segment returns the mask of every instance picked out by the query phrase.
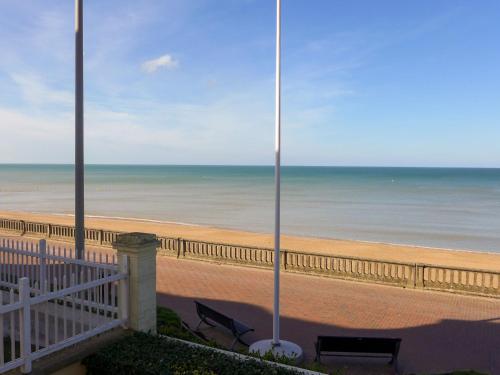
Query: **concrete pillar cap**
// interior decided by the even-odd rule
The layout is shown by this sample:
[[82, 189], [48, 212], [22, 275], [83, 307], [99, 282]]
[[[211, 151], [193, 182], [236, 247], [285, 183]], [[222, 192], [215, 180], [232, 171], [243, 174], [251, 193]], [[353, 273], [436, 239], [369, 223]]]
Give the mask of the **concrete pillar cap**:
[[157, 238], [155, 234], [136, 232], [131, 233], [127, 233], [119, 234], [115, 242], [113, 242], [113, 248], [121, 247], [136, 248], [147, 246], [153, 246], [151, 245], [157, 246], [161, 242]]

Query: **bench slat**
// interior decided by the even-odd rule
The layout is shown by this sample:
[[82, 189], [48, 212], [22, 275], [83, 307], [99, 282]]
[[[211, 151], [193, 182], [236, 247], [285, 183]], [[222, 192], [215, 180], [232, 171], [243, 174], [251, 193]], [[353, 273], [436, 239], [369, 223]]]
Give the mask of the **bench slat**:
[[230, 330], [232, 330], [232, 325], [233, 319], [232, 319], [217, 311], [212, 309], [207, 306], [195, 301], [197, 308], [198, 313], [204, 317], [209, 319], [225, 327]]
[[331, 336], [329, 337], [318, 337], [319, 349], [320, 352], [342, 352], [357, 353], [390, 354], [394, 354], [401, 339], [385, 338], [361, 337], [341, 337]]
[[397, 338], [360, 337], [332, 336], [318, 336], [316, 344], [316, 360], [320, 362], [322, 356], [345, 356], [368, 357], [391, 357], [390, 363], [392, 363], [397, 374], [398, 372], [398, 366], [397, 362], [401, 339]]
[[244, 334], [254, 330], [246, 325], [215, 310], [197, 301], [194, 301], [196, 305], [197, 312], [201, 320], [206, 322], [206, 318], [207, 319], [224, 327], [231, 331], [237, 340], [243, 343], [241, 340], [241, 336]]
[[253, 330], [253, 329], [249, 327], [238, 321], [234, 320], [233, 321], [234, 327], [236, 331], [240, 334], [244, 334], [245, 333]]

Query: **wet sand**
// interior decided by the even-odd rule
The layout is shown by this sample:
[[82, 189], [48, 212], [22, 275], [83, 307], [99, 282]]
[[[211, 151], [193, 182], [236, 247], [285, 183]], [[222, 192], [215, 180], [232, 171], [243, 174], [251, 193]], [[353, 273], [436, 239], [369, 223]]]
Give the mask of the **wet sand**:
[[[500, 271], [500, 254], [428, 248], [413, 246], [368, 242], [283, 235], [281, 240], [282, 247], [290, 250], [375, 259], [388, 261], [422, 263], [454, 267], [459, 267]], [[161, 236], [180, 237], [196, 240], [259, 247], [273, 247], [273, 236], [269, 233], [256, 233], [204, 226], [158, 222], [134, 219], [86, 217], [86, 227], [126, 232], [135, 231], [154, 233]], [[0, 217], [46, 223], [74, 225], [74, 218], [70, 216], [4, 211], [0, 211]]]

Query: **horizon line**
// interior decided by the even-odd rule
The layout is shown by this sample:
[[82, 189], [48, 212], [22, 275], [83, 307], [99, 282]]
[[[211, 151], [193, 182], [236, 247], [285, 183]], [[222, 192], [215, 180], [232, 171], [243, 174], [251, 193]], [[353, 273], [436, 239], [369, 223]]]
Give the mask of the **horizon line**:
[[[335, 168], [410, 168], [433, 169], [500, 169], [500, 166], [495, 167], [475, 166], [440, 166], [404, 165], [355, 165], [341, 164], [337, 165], [313, 164], [283, 164], [282, 167], [312, 167]], [[274, 164], [186, 164], [140, 163], [86, 163], [85, 166], [142, 166], [147, 167], [154, 166], [191, 167], [274, 167]], [[74, 166], [74, 163], [4, 163], [0, 162], [0, 166]]]

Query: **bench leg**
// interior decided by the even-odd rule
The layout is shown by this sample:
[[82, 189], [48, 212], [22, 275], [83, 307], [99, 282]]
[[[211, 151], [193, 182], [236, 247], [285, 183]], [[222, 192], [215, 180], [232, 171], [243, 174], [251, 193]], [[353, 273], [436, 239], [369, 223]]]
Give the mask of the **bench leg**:
[[314, 344], [316, 353], [315, 354], [315, 361], [319, 363], [320, 363], [321, 359], [320, 357], [320, 353], [318, 345], [319, 345], [318, 342], [314, 342], [316, 343]]
[[398, 375], [399, 373], [397, 358], [398, 357], [394, 358], [393, 359], [393, 366], [395, 374]]
[[231, 351], [235, 350], [234, 349], [234, 347], [236, 343], [237, 342], [239, 341], [237, 337], [232, 341], [230, 348]]
[[398, 369], [398, 361], [397, 363], [398, 358], [397, 355], [393, 355], [388, 363], [388, 364], [392, 366], [395, 372], [395, 374], [399, 374]]
[[210, 323], [206, 320], [202, 318], [201, 318], [198, 324], [195, 329], [195, 331], [198, 331], [199, 328], [202, 323], [204, 323], [209, 326], [211, 327], [215, 327], [215, 325]]
[[238, 342], [243, 345], [249, 347], [249, 344], [248, 344], [242, 340], [240, 336], [235, 336], [235, 338], [232, 342], [230, 349], [232, 351], [236, 343]]
[[249, 344], [248, 344], [241, 339], [241, 337], [238, 337], [236, 338], [238, 342], [245, 346], [249, 347]]

